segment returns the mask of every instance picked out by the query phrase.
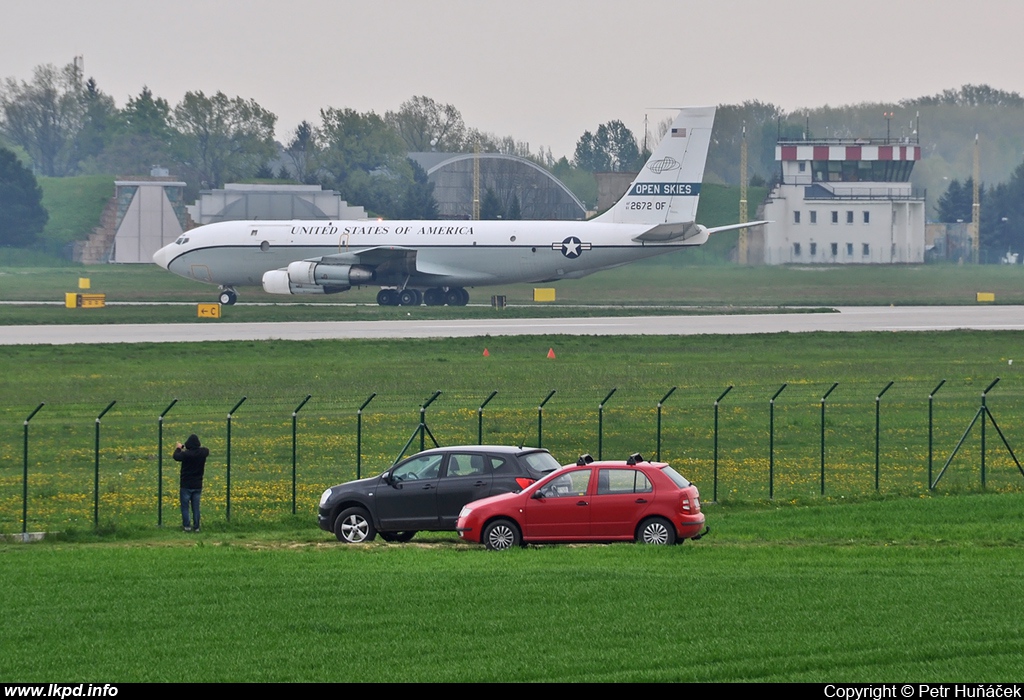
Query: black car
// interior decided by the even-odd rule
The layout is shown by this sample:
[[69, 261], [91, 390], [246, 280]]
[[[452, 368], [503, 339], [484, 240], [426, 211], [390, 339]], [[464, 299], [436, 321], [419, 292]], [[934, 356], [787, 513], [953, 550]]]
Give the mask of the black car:
[[378, 532], [386, 541], [407, 541], [418, 531], [454, 530], [461, 509], [466, 503], [493, 495], [519, 491], [559, 467], [559, 462], [545, 449], [479, 445], [437, 448], [418, 453], [393, 466], [380, 475], [328, 488], [320, 497], [318, 523], [320, 528], [334, 533], [339, 541], [350, 543], [370, 542]]

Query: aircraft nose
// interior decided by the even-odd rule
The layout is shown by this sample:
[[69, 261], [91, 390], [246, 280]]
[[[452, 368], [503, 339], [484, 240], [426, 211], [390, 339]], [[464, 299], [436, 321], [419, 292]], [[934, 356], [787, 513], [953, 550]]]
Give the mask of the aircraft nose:
[[153, 256], [153, 262], [165, 269], [169, 269], [169, 265], [172, 255], [171, 247], [175, 244], [172, 243], [158, 250]]

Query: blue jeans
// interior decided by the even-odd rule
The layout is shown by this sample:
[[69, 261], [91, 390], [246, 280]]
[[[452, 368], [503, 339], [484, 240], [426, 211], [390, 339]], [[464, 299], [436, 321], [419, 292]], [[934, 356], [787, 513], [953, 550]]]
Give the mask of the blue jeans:
[[200, 526], [200, 499], [202, 489], [192, 489], [180, 488], [180, 503], [182, 518], [182, 523], [184, 528], [190, 528], [189, 511], [191, 507], [192, 516], [192, 529], [198, 530]]

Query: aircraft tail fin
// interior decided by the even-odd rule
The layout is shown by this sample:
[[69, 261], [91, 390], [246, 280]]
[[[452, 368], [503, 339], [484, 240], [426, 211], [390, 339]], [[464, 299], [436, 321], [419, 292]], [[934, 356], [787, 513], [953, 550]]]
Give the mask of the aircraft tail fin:
[[595, 219], [607, 222], [660, 225], [693, 223], [695, 218], [716, 109], [712, 106], [683, 108], [622, 198], [607, 211]]

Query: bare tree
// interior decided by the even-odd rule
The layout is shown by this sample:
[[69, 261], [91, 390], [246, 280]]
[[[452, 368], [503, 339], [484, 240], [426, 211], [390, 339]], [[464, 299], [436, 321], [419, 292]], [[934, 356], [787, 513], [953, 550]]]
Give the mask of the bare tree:
[[466, 128], [459, 110], [450, 104], [441, 104], [425, 96], [415, 96], [402, 104], [397, 112], [386, 112], [385, 121], [397, 131], [405, 143], [409, 151], [425, 151], [458, 152], [464, 149], [466, 141]]
[[77, 167], [76, 140], [85, 120], [87, 106], [83, 98], [82, 73], [73, 62], [59, 69], [50, 63], [35, 67], [32, 82], [26, 82], [8, 78], [0, 88], [0, 128], [7, 139], [27, 152], [38, 172], [47, 176], [63, 176], [73, 173]]

